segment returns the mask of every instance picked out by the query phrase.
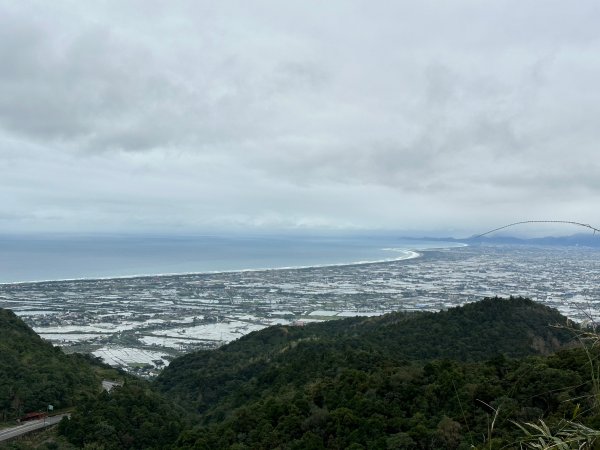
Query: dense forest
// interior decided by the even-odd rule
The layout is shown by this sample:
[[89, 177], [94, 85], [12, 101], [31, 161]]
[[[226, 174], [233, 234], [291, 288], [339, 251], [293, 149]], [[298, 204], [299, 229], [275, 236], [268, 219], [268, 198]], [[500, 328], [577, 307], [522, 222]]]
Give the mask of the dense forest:
[[[526, 423], [548, 426], [547, 434], [566, 435], [570, 425], [593, 432], [600, 427], [596, 350], [592, 345], [580, 346], [579, 329], [554, 310], [523, 298], [492, 298], [437, 313], [396, 313], [374, 318], [353, 318], [297, 327], [277, 326], [250, 334], [219, 349], [192, 353], [177, 359], [152, 383], [129, 380], [121, 388], [80, 398], [70, 420], [63, 420], [57, 430], [74, 447], [114, 449], [126, 448], [273, 449], [469, 449], [526, 448], [528, 438], [540, 443], [537, 431]], [[593, 448], [580, 433], [568, 448]], [[23, 443], [14, 443], [14, 448], [25, 448]], [[521, 426], [534, 435], [528, 437]]]
[[465, 362], [485, 361], [496, 356], [517, 357], [549, 353], [572, 341], [573, 334], [565, 329], [548, 325], [566, 325], [566, 319], [556, 311], [527, 299], [517, 298], [506, 300], [489, 298], [482, 301], [436, 313], [394, 313], [372, 318], [356, 318], [308, 325], [301, 327], [279, 326], [249, 334], [232, 343], [217, 350], [192, 353], [177, 359], [161, 374], [156, 382], [159, 389], [189, 408], [209, 416], [216, 409], [226, 404], [228, 408], [241, 405], [281, 386], [302, 386], [324, 376], [333, 377], [342, 369], [353, 369], [368, 372], [391, 366], [417, 364], [438, 359], [448, 359]]
[[18, 418], [26, 412], [39, 410], [44, 411], [50, 403], [57, 409], [69, 407], [79, 404], [83, 399], [93, 397], [100, 390], [102, 376], [115, 376], [116, 371], [104, 365], [91, 356], [75, 354], [67, 356], [58, 348], [43, 340], [11, 311], [0, 308], [0, 422]]

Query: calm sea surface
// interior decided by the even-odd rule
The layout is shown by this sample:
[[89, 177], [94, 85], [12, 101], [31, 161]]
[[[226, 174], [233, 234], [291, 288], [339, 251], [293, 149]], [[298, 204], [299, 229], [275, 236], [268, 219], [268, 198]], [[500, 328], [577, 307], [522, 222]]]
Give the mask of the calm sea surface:
[[346, 264], [404, 258], [411, 256], [410, 250], [453, 246], [457, 244], [409, 240], [390, 237], [239, 237], [200, 236], [188, 237], [141, 237], [103, 236], [94, 237], [0, 237], [0, 283], [68, 279], [118, 277], [140, 275], [207, 272]]

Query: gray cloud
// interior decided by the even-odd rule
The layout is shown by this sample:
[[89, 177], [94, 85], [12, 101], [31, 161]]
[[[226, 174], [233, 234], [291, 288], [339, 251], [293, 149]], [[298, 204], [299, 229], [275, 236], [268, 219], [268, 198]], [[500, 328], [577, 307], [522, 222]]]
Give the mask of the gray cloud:
[[67, 1], [0, 4], [0, 199], [4, 204], [0, 230], [195, 230], [224, 227], [306, 227], [476, 230], [515, 219], [538, 217], [567, 218], [600, 223], [600, 215], [593, 206], [600, 196], [600, 164], [596, 161], [600, 96], [596, 81], [600, 74], [597, 2], [518, 2], [514, 0], [483, 4], [460, 0], [449, 2], [283, 2], [265, 1], [251, 2], [104, 2], [91, 5]]

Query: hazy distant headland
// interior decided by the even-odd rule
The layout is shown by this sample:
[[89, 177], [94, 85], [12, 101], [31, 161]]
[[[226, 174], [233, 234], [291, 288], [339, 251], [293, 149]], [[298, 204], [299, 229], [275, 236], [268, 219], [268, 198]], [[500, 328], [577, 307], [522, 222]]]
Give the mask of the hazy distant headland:
[[531, 238], [527, 238], [510, 235], [495, 235], [479, 237], [467, 237], [463, 238], [447, 237], [426, 237], [420, 238], [408, 237], [402, 238], [408, 241], [443, 242], [455, 242], [466, 243], [470, 245], [479, 244], [500, 244], [523, 245], [537, 245], [560, 246], [579, 246], [600, 247], [600, 235], [593, 233], [580, 233], [567, 236], [550, 236]]

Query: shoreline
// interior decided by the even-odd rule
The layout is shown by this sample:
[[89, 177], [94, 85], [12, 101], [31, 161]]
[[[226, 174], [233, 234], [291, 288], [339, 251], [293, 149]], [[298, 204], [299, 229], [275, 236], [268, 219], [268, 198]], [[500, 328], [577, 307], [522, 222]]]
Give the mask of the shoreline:
[[[201, 275], [212, 275], [238, 273], [261, 272], [293, 270], [302, 270], [335, 267], [340, 267], [364, 265], [375, 264], [415, 259], [423, 256], [415, 250], [409, 250], [383, 249], [393, 251], [401, 251], [405, 253], [405, 256], [376, 260], [357, 261], [348, 263], [342, 263], [320, 264], [297, 266], [289, 266], [266, 268], [254, 268], [208, 271], [199, 271], [164, 273], [144, 274], [122, 275], [99, 277], [88, 277], [24, 281], [0, 282], [0, 286], [52, 283], [83, 281], [97, 281], [120, 280], [143, 278], [166, 277]], [[451, 247], [439, 247], [420, 250], [421, 251], [436, 250], [442, 248], [453, 248]]]

